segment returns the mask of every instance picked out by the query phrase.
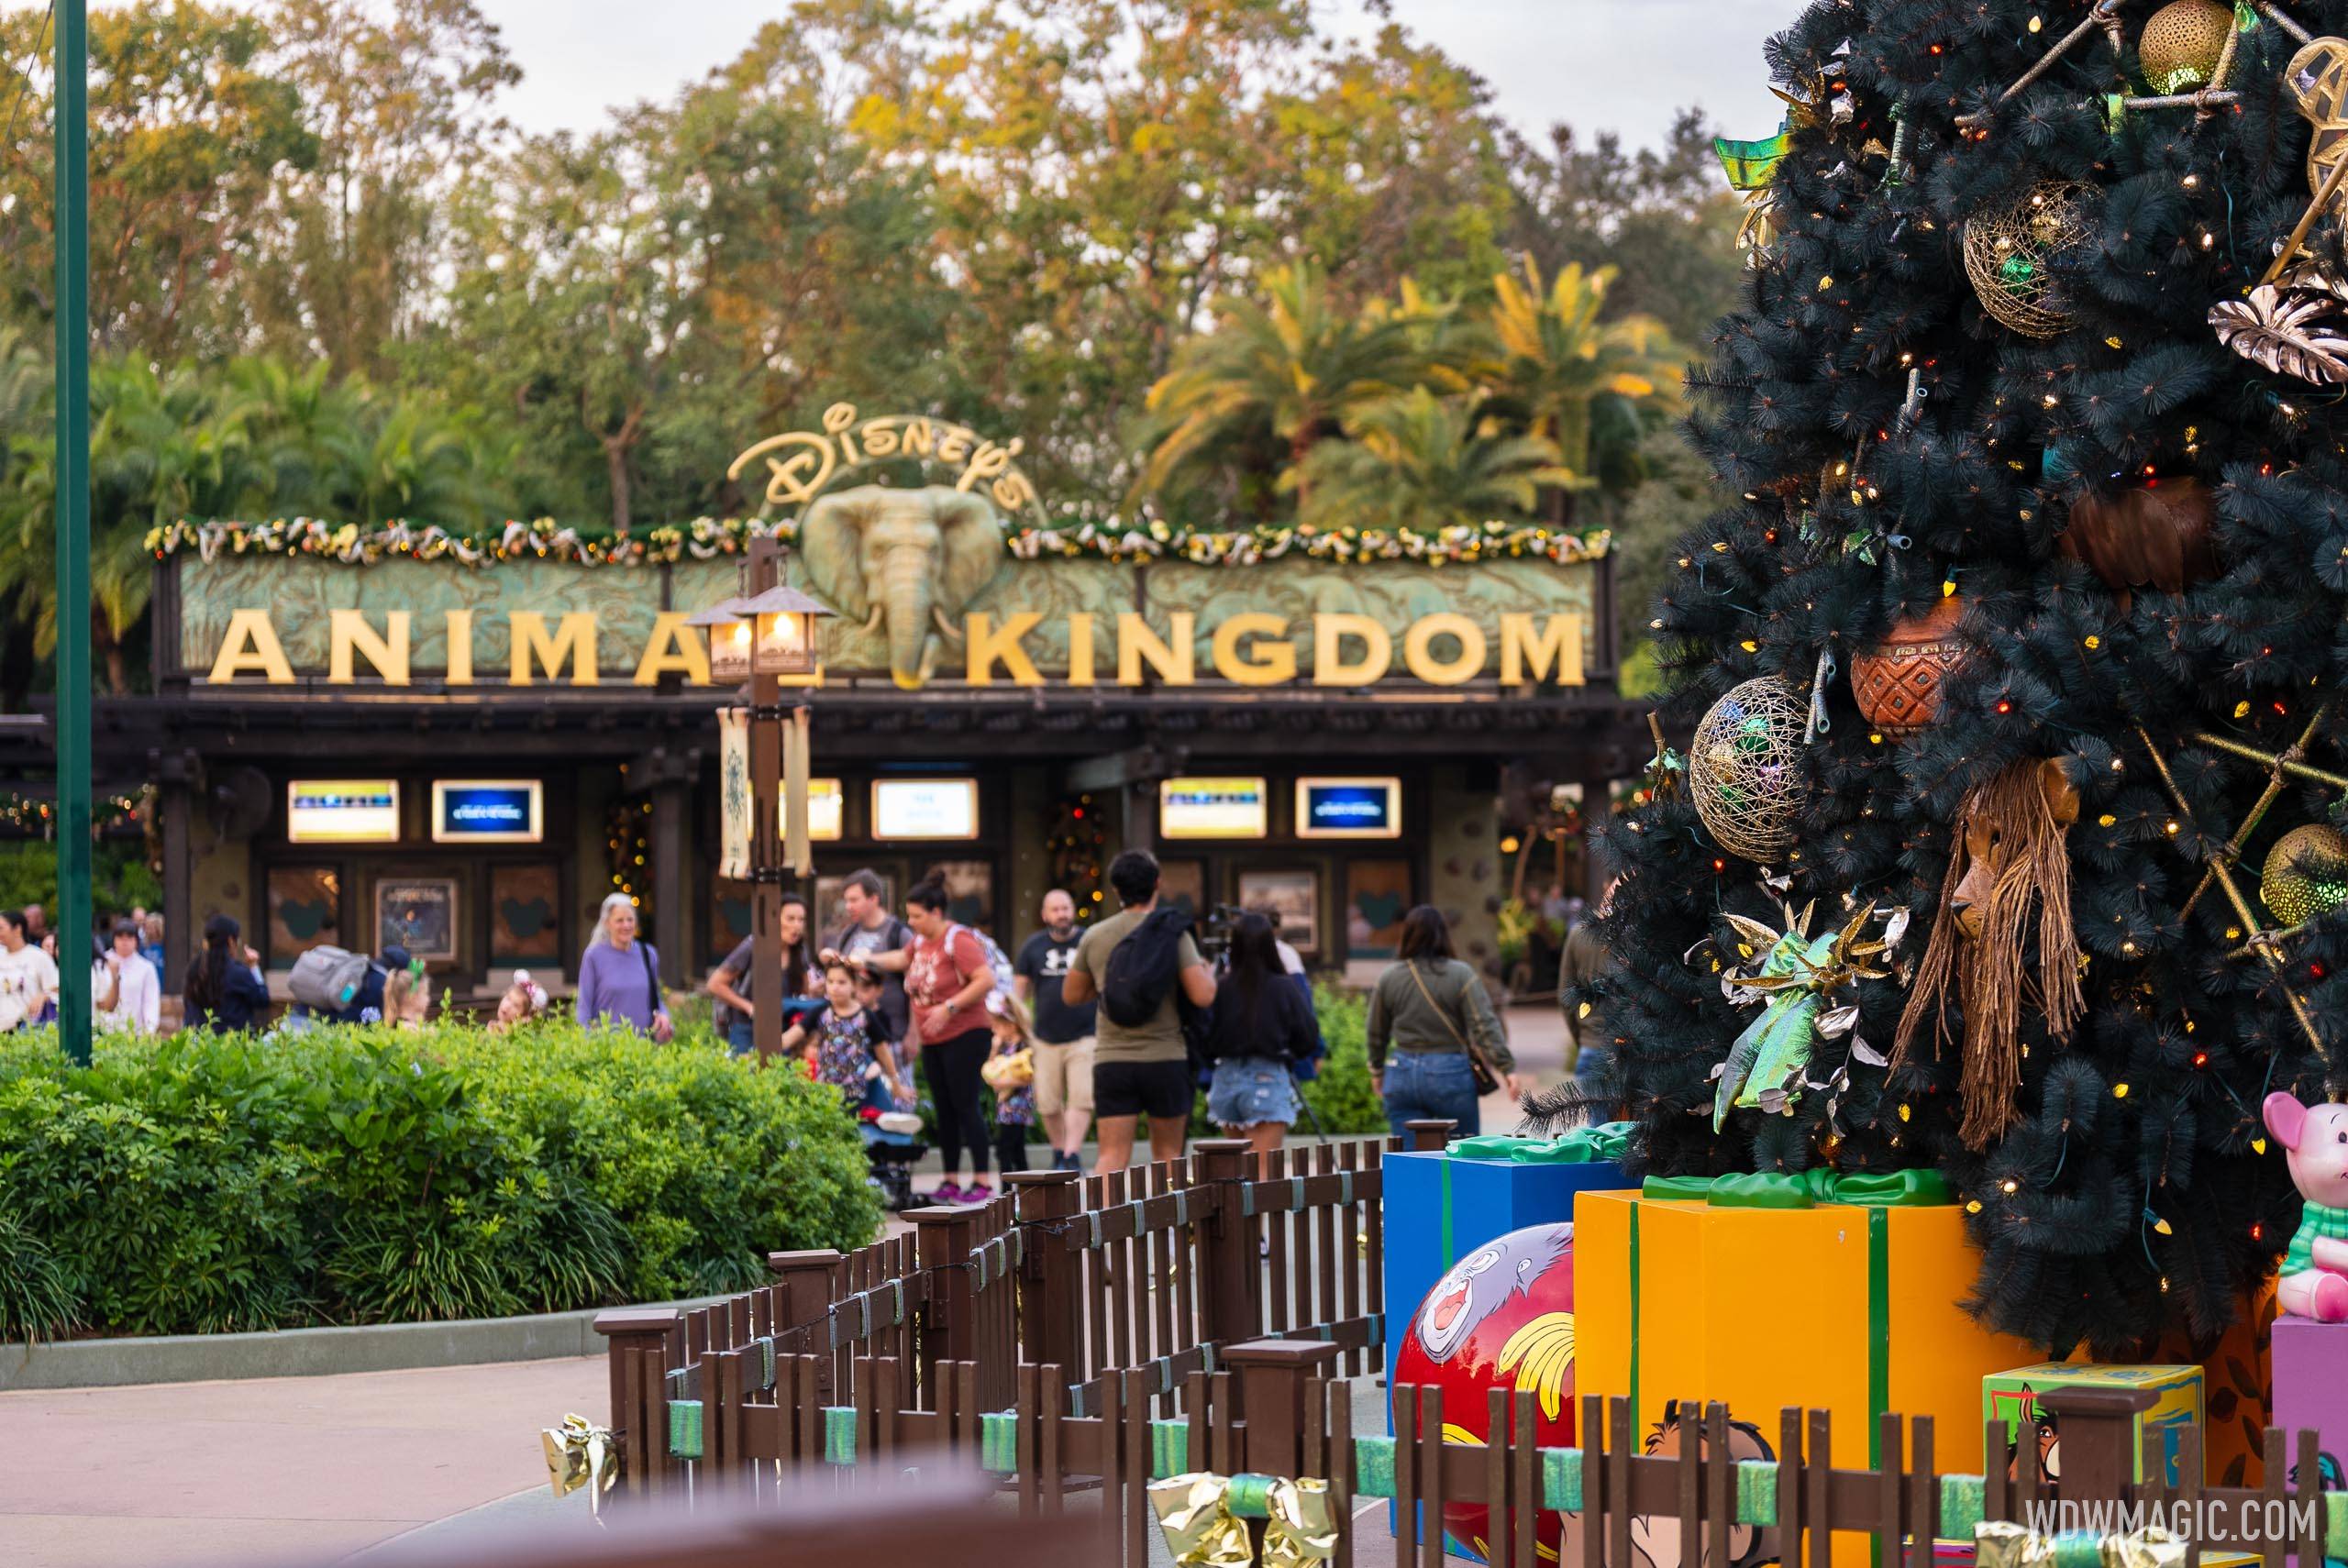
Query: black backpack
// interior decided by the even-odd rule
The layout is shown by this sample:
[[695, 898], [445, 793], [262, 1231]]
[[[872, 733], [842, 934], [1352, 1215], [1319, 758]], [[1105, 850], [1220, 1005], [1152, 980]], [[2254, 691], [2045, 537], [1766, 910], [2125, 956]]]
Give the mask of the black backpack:
[[1152, 1021], [1179, 982], [1180, 944], [1192, 925], [1187, 911], [1163, 906], [1151, 911], [1112, 949], [1105, 966], [1101, 990], [1100, 1008], [1110, 1020], [1125, 1028], [1143, 1028]]

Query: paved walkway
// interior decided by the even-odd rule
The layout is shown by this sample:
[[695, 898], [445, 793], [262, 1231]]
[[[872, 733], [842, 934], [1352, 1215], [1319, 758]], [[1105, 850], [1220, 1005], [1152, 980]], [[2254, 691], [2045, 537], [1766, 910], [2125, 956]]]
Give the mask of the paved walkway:
[[328, 1562], [417, 1528], [545, 1485], [537, 1431], [571, 1410], [606, 1419], [609, 1375], [601, 1357], [519, 1364], [280, 1379], [0, 1394], [0, 1562], [14, 1568], [166, 1568], [180, 1564]]

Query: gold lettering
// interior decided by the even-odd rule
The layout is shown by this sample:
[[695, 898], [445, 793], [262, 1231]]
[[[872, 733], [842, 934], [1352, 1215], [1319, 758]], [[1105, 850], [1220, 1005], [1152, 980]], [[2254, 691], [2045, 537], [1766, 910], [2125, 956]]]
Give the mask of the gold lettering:
[[551, 636], [543, 615], [530, 612], [514, 612], [509, 618], [511, 643], [510, 682], [517, 686], [532, 684], [534, 662], [551, 678], [557, 677], [567, 662], [570, 668], [570, 682], [574, 685], [588, 686], [597, 684], [596, 618], [593, 613], [576, 612], [562, 614]]
[[233, 611], [219, 650], [207, 679], [212, 684], [227, 684], [248, 670], [259, 673], [269, 685], [292, 685], [295, 678], [265, 610], [243, 609]]
[[906, 421], [900, 443], [903, 452], [909, 457], [917, 455], [927, 456], [934, 452], [936, 444], [935, 428], [931, 420], [925, 417], [913, 417]]
[[1075, 612], [1068, 616], [1069, 661], [1068, 668], [1069, 685], [1089, 687], [1096, 683], [1095, 661], [1096, 650], [1094, 637], [1095, 616], [1090, 612]]
[[850, 427], [856, 423], [857, 412], [854, 404], [843, 402], [832, 405], [825, 410], [822, 420], [825, 429], [836, 438], [842, 458], [851, 468], [862, 461], [854, 443]]
[[968, 456], [977, 436], [969, 428], [958, 426], [945, 426], [940, 431], [936, 454], [939, 460], [948, 464], [960, 464]]
[[[1467, 615], [1447, 612], [1423, 616], [1412, 624], [1405, 635], [1404, 660], [1410, 673], [1432, 685], [1457, 685], [1471, 679], [1482, 671], [1490, 650], [1485, 633]], [[1459, 645], [1457, 654], [1449, 661], [1437, 661], [1431, 651], [1434, 639], [1448, 634]]]
[[1023, 637], [1040, 624], [1043, 616], [1036, 612], [1013, 613], [998, 629], [991, 614], [975, 611], [967, 617], [965, 636], [967, 651], [966, 679], [973, 686], [993, 685], [993, 667], [999, 662], [1004, 665], [1013, 684], [1037, 687], [1045, 682], [1042, 675], [1021, 645]]
[[1015, 511], [1034, 503], [1038, 499], [1033, 486], [1024, 474], [1013, 471], [995, 480], [989, 489], [995, 502], [1006, 511]]
[[858, 434], [867, 455], [873, 458], [888, 458], [897, 453], [899, 441], [892, 416], [882, 416], [866, 422]]
[[329, 612], [329, 664], [327, 679], [330, 684], [351, 684], [354, 680], [354, 653], [364, 656], [387, 685], [401, 686], [409, 684], [410, 642], [410, 612], [399, 611], [387, 613], [387, 636], [378, 636], [360, 611], [338, 608]]
[[[1243, 613], [1227, 617], [1217, 625], [1212, 640], [1212, 656], [1215, 669], [1232, 683], [1249, 686], [1268, 686], [1293, 680], [1297, 667], [1295, 646], [1288, 640], [1288, 622], [1268, 613]], [[1242, 643], [1263, 638], [1263, 643], [1243, 648]]]
[[1557, 685], [1578, 686], [1586, 683], [1583, 656], [1583, 620], [1578, 614], [1564, 613], [1548, 615], [1545, 627], [1537, 630], [1534, 615], [1511, 612], [1501, 616], [1501, 682], [1512, 685], [1529, 680], [1537, 683], [1553, 677]]
[[470, 609], [447, 611], [444, 615], [447, 655], [446, 681], [452, 686], [473, 684], [472, 632], [475, 612]]
[[1023, 447], [1024, 442], [1015, 437], [1005, 447], [988, 440], [980, 443], [965, 470], [958, 480], [955, 488], [966, 491], [980, 481], [996, 479], [1008, 471], [1013, 459]]
[[[1366, 686], [1383, 679], [1392, 661], [1392, 638], [1383, 624], [1368, 615], [1351, 613], [1328, 613], [1314, 615], [1314, 684], [1328, 686]], [[1357, 662], [1346, 660], [1344, 643], [1349, 637], [1364, 644], [1364, 656]]]
[[1170, 616], [1170, 639], [1160, 639], [1140, 613], [1126, 611], [1118, 616], [1118, 685], [1137, 686], [1143, 683], [1141, 666], [1146, 660], [1166, 684], [1180, 687], [1195, 683], [1195, 614], [1190, 612], [1174, 612]]
[[687, 617], [684, 612], [661, 612], [658, 613], [644, 652], [633, 674], [632, 684], [653, 687], [663, 675], [682, 675], [690, 685], [707, 686], [711, 680], [705, 645], [698, 632], [685, 624]]

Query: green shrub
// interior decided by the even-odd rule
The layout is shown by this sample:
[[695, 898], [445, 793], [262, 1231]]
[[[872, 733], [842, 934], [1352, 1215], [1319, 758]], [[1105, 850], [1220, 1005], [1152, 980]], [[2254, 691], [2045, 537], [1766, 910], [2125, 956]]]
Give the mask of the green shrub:
[[703, 1037], [668, 1046], [553, 1020], [505, 1037], [451, 1023], [419, 1032], [344, 1028], [259, 1038], [188, 1033], [154, 1041], [103, 1040], [91, 1068], [69, 1068], [47, 1032], [0, 1040], [0, 1275], [26, 1276], [0, 1288], [0, 1335], [13, 1337], [72, 1327], [113, 1334], [217, 1331], [340, 1322], [433, 1320], [574, 1309], [739, 1287], [758, 1280], [766, 1251], [861, 1244], [878, 1222], [853, 1129], [805, 1080], [728, 1060]]

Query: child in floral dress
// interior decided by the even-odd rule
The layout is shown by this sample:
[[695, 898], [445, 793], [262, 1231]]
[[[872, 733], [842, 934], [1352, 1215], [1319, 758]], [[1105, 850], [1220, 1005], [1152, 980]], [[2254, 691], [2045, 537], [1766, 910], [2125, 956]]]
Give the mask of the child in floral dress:
[[781, 1042], [785, 1052], [804, 1047], [813, 1077], [839, 1088], [845, 1104], [853, 1110], [873, 1101], [885, 1110], [892, 1108], [892, 1097], [903, 1098], [910, 1094], [877, 1012], [859, 1003], [854, 971], [844, 961], [827, 965], [825, 973], [826, 1005], [787, 1030]]
[[1033, 1085], [1032, 1052], [1036, 1043], [1027, 1010], [1014, 995], [999, 990], [990, 994], [986, 1003], [992, 1036], [992, 1050], [983, 1073], [997, 1099], [995, 1154], [1001, 1171], [1026, 1171], [1028, 1130], [1037, 1119]]

